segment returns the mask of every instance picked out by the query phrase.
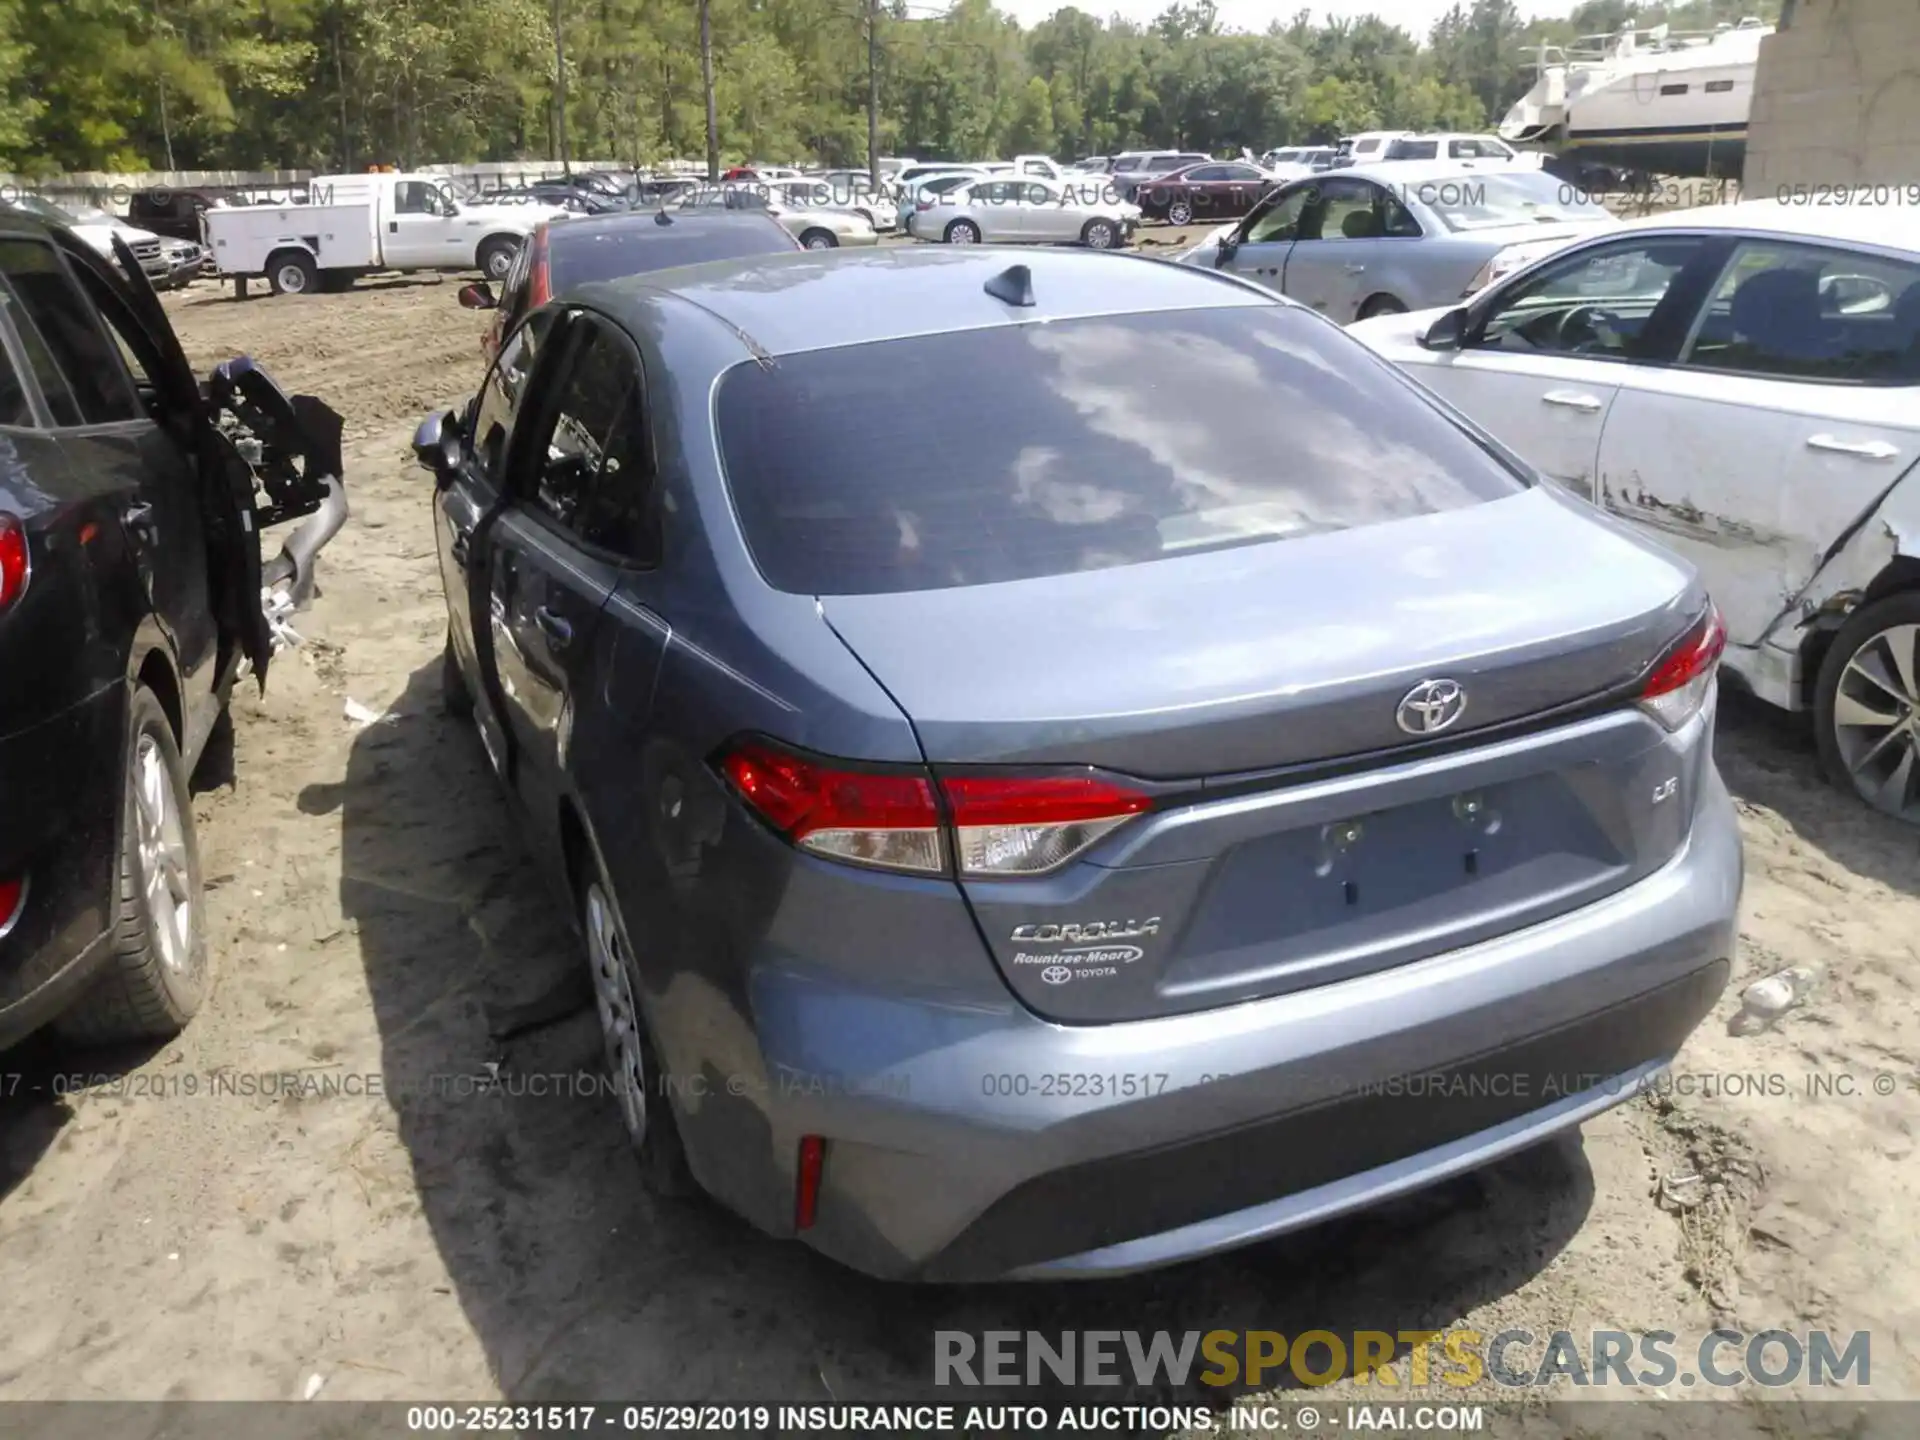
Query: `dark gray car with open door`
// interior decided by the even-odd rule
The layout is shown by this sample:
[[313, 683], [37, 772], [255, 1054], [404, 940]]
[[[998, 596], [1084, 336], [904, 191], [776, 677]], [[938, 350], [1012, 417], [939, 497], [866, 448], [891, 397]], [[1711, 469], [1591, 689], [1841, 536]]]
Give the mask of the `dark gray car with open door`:
[[[219, 727], [231, 689], [250, 673], [262, 684], [286, 616], [312, 591], [314, 556], [344, 521], [339, 416], [312, 397], [289, 397], [246, 358], [224, 362], [204, 384], [197, 380], [138, 262], [118, 243], [118, 266], [60, 227], [0, 214], [0, 675], [0, 795], [0, 1048], [49, 1023], [81, 1041], [162, 1037], [176, 1032], [200, 1006], [209, 980], [199, 858], [186, 781]], [[262, 528], [308, 517], [269, 566], [261, 565]]]

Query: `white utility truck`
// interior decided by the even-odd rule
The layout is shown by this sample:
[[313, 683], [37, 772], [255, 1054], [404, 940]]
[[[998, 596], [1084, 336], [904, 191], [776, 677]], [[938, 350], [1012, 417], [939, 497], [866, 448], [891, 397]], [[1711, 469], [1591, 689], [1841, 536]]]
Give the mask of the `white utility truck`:
[[565, 217], [566, 210], [537, 201], [497, 200], [479, 204], [456, 200], [450, 180], [444, 175], [379, 172], [316, 177], [310, 182], [308, 203], [210, 208], [203, 216], [207, 242], [219, 275], [234, 279], [241, 295], [249, 278], [265, 276], [275, 294], [343, 290], [359, 277], [375, 271], [480, 270], [495, 284], [503, 280], [522, 241], [542, 221]]

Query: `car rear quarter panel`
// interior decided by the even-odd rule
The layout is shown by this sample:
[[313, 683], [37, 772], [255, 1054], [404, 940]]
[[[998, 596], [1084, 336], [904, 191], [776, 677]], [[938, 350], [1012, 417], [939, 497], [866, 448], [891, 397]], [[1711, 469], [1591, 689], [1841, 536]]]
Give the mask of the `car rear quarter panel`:
[[125, 678], [135, 630], [149, 610], [120, 515], [127, 493], [104, 478], [78, 470], [52, 438], [19, 431], [0, 431], [0, 508], [24, 520], [28, 533], [32, 576], [24, 594], [0, 621], [0, 673], [11, 677], [0, 689], [0, 737], [27, 730]]
[[119, 514], [126, 495], [98, 477], [78, 472], [52, 438], [24, 431], [0, 431], [0, 507], [27, 523], [32, 570], [27, 590], [0, 621], [0, 711], [0, 794], [6, 797], [5, 823], [0, 825], [0, 874], [26, 875], [32, 888], [23, 920], [0, 945], [0, 1012], [22, 1001], [42, 1002], [35, 992], [58, 976], [107, 926], [113, 862], [117, 847], [127, 685], [148, 652], [155, 654], [177, 705], [179, 689], [168, 643], [150, 614]]
[[[712, 762], [729, 738], [756, 731], [828, 755], [913, 764], [922, 757], [905, 715], [827, 626], [812, 598], [772, 592], [750, 562], [726, 493], [712, 431], [712, 381], [743, 355], [738, 339], [699, 313], [667, 300], [646, 308], [637, 335], [648, 371], [668, 539], [660, 567], [631, 577], [616, 599], [661, 617], [659, 678], [645, 697], [620, 690], [617, 678], [577, 716], [570, 763], [592, 843], [613, 883], [643, 979], [647, 1007], [695, 1171], [704, 1184], [771, 1230], [790, 1228], [791, 1214], [768, 1197], [789, 1195], [794, 1136], [785, 1134], [756, 989], [777, 973], [787, 987], [818, 983], [836, 993], [904, 994], [1008, 1014], [1018, 1007], [1000, 981], [954, 883], [867, 871], [806, 857], [775, 835], [733, 795]], [[804, 1047], [800, 1017], [783, 1008], [773, 1023], [789, 1026], [780, 1043]], [[844, 1037], [849, 1045], [886, 1043], [878, 1029]]]

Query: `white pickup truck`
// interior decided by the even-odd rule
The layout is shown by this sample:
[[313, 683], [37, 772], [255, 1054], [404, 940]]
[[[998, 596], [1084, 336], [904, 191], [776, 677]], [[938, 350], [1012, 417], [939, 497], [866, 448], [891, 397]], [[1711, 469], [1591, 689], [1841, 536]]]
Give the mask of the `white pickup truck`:
[[248, 278], [264, 276], [275, 294], [342, 290], [360, 276], [377, 271], [480, 270], [496, 283], [503, 279], [523, 239], [542, 221], [565, 216], [566, 210], [536, 202], [497, 201], [480, 205], [454, 199], [450, 181], [443, 175], [386, 172], [315, 177], [306, 204], [215, 207], [203, 215], [207, 242], [219, 275], [234, 279], [242, 295]]

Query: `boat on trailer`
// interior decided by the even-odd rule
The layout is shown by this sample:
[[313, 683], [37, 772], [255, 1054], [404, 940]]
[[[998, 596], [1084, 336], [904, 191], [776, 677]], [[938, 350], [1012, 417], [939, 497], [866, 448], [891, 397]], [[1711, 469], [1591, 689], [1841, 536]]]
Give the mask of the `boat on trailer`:
[[1751, 18], [1707, 32], [1673, 32], [1665, 25], [1642, 30], [1628, 25], [1612, 35], [1584, 37], [1567, 46], [1539, 46], [1536, 84], [1509, 111], [1498, 131], [1508, 143], [1551, 149], [1565, 162], [1608, 165], [1649, 174], [1738, 179], [1742, 169], [1760, 42], [1776, 28]]

